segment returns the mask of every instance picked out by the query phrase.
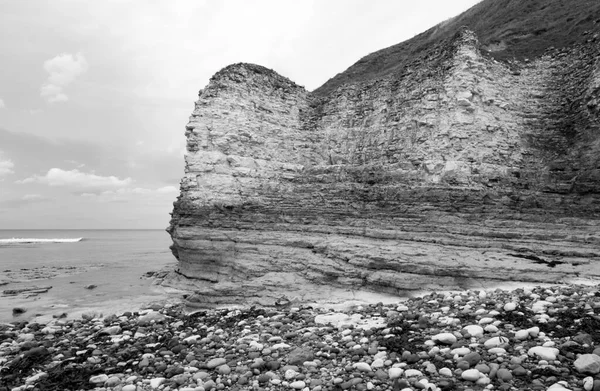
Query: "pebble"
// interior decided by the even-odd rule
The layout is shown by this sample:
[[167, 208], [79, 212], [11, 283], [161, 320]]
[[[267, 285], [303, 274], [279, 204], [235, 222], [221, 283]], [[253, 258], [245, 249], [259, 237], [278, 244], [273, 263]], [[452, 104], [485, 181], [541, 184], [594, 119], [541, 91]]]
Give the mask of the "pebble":
[[303, 381], [297, 381], [290, 383], [290, 385], [289, 386], [294, 389], [301, 390], [305, 388], [306, 387], [306, 383]]
[[100, 375], [92, 376], [89, 380], [90, 383], [95, 384], [101, 384], [103, 385], [109, 378], [106, 374], [102, 374]]
[[495, 376], [499, 379], [505, 382], [511, 381], [513, 378], [513, 376], [509, 369], [503, 368], [499, 368], [501, 369], [498, 369]]
[[581, 373], [591, 374], [594, 375], [600, 373], [600, 356], [593, 354], [583, 354], [577, 358], [574, 363], [574, 366], [577, 371]]
[[404, 370], [402, 368], [398, 368], [394, 367], [388, 370], [388, 375], [390, 379], [394, 379], [398, 378], [403, 374]]
[[457, 339], [457, 338], [454, 334], [450, 333], [439, 333], [441, 334], [437, 334], [432, 337], [432, 340], [443, 344], [450, 345], [456, 343]]
[[473, 337], [482, 337], [484, 334], [484, 328], [478, 325], [468, 325], [463, 328], [467, 333]]
[[461, 374], [462, 379], [474, 382], [478, 380], [482, 375], [479, 370], [475, 369], [470, 369], [463, 371]]
[[537, 357], [543, 360], [556, 360], [559, 353], [559, 349], [554, 348], [550, 347], [539, 346], [535, 346], [528, 350], [528, 355]]
[[504, 337], [492, 337], [484, 342], [484, 346], [487, 348], [492, 348], [497, 347], [501, 345], [503, 345], [509, 342], [508, 338]]
[[[514, 389], [600, 391], [600, 350], [578, 322], [561, 321], [560, 328], [555, 324], [562, 312], [591, 313], [597, 305], [594, 287], [536, 288], [511, 292], [490, 289], [483, 300], [476, 292], [467, 291], [450, 295], [432, 293], [422, 298], [416, 297], [394, 305], [364, 305], [342, 314], [300, 306], [296, 308], [257, 308], [245, 310], [210, 310], [194, 317], [158, 306], [151, 311], [98, 318], [86, 315], [80, 319], [58, 319], [47, 324], [20, 322], [0, 325], [0, 378], [8, 380], [8, 389], [21, 391], [51, 382], [49, 389], [73, 389], [48, 375], [55, 365], [66, 365], [76, 357], [82, 370], [94, 370], [94, 376], [84, 377], [77, 389], [91, 388], [130, 391], [155, 389], [163, 391], [202, 391], [240, 389], [266, 390], [287, 389], [318, 391], [337, 389], [357, 390], [427, 390], [431, 391], [492, 389], [502, 391]], [[16, 365], [20, 359], [36, 360], [35, 369], [19, 372]], [[572, 373], [580, 373], [577, 383]]]

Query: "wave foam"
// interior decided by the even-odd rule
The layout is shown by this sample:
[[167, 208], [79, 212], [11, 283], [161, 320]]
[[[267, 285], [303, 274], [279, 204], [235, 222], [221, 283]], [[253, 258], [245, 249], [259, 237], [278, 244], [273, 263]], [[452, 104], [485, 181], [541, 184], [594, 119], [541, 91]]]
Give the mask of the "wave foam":
[[67, 243], [80, 242], [83, 238], [79, 238], [18, 238], [4, 239], [0, 239], [0, 244], [20, 244], [41, 243]]

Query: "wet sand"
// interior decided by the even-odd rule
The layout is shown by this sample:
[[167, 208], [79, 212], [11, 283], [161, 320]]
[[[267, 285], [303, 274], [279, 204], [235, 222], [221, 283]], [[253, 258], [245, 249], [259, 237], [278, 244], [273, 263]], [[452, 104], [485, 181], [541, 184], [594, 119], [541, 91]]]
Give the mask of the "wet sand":
[[[137, 309], [155, 302], [164, 303], [177, 301], [181, 296], [181, 292], [156, 285], [153, 278], [145, 276], [145, 272], [153, 272], [174, 266], [168, 263], [145, 266], [141, 262], [127, 265], [82, 265], [75, 267], [34, 267], [19, 269], [14, 268], [3, 270], [0, 279], [0, 322], [25, 321], [37, 320], [42, 321], [66, 315], [68, 318], [79, 317], [84, 313], [93, 313], [104, 315]], [[34, 294], [27, 292], [15, 294], [4, 294], [16, 290], [27, 289], [36, 287], [45, 288], [52, 287], [45, 292]], [[20, 314], [18, 309], [26, 311]]]

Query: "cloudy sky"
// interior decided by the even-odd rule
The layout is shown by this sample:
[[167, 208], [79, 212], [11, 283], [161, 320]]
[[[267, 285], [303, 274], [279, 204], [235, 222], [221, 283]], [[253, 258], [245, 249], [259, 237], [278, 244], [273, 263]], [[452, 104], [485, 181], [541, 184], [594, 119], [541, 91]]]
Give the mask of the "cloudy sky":
[[166, 228], [183, 171], [184, 131], [198, 91], [207, 84], [210, 76], [226, 65], [237, 62], [249, 62], [267, 66], [312, 91], [368, 53], [405, 40], [473, 6], [479, 0], [224, 0], [156, 0], [0, 0], [0, 229], [109, 228]]

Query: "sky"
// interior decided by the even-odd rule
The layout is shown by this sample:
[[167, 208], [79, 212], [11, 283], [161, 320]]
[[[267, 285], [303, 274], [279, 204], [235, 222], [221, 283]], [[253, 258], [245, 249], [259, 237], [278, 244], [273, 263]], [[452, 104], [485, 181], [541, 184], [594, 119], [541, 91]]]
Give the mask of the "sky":
[[480, 0], [163, 0], [0, 0], [0, 229], [166, 229], [184, 170], [185, 128], [199, 91], [218, 70], [232, 63], [249, 62], [270, 68], [312, 91], [369, 53], [402, 42], [472, 7]]

